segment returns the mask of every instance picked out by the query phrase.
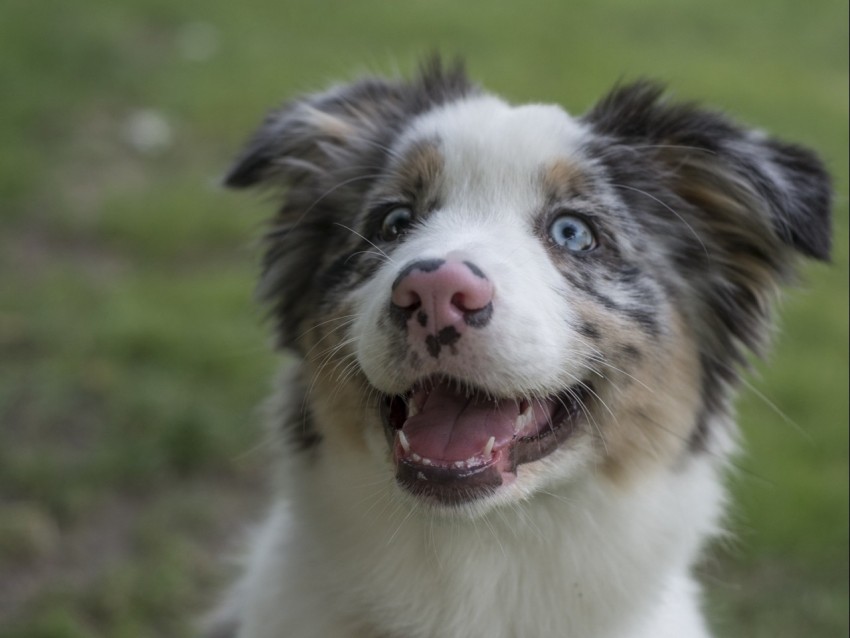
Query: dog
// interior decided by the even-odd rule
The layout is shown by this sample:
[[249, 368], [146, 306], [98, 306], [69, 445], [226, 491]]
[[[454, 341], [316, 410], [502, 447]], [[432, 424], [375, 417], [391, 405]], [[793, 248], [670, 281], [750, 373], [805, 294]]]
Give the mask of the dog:
[[578, 118], [551, 104], [512, 105], [471, 83], [461, 65], [434, 59], [409, 80], [369, 78], [294, 100], [269, 114], [225, 178], [227, 187], [271, 189], [281, 203], [266, 235], [259, 294], [271, 310], [278, 346], [291, 355], [277, 386], [272, 422], [280, 442], [276, 497], [267, 519], [252, 537], [245, 574], [220, 606], [212, 635], [245, 638], [495, 638], [706, 638], [709, 634], [691, 568], [707, 540], [722, 532], [723, 476], [737, 443], [731, 404], [746, 357], [765, 349], [778, 287], [792, 280], [798, 255], [826, 261], [830, 248], [831, 180], [815, 153], [742, 126], [716, 111], [670, 99], [663, 87], [647, 80], [619, 85]]

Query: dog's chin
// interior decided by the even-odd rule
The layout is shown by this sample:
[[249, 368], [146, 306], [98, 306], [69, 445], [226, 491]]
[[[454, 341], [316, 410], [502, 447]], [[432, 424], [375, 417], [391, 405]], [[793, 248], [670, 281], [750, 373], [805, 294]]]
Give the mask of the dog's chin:
[[500, 398], [456, 380], [428, 378], [418, 383], [403, 395], [384, 395], [381, 405], [382, 421], [399, 485], [419, 501], [443, 508], [456, 508], [482, 504], [516, 481], [518, 466], [542, 459], [558, 449], [578, 431], [586, 413], [593, 390], [588, 383], [579, 383], [544, 398]]

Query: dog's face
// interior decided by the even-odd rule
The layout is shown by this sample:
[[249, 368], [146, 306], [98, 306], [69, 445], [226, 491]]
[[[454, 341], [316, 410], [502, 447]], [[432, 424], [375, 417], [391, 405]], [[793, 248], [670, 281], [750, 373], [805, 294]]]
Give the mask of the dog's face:
[[616, 91], [581, 119], [553, 106], [514, 107], [473, 89], [459, 72], [434, 67], [410, 84], [366, 81], [292, 104], [269, 118], [227, 179], [232, 186], [278, 183], [289, 188], [269, 241], [262, 292], [276, 307], [281, 342], [304, 357], [310, 421], [292, 426], [304, 442], [326, 447], [329, 453], [357, 455], [396, 478], [400, 494], [445, 510], [473, 513], [552, 489], [553, 485], [601, 474], [616, 482], [682, 462], [711, 448], [727, 411], [727, 396], [746, 348], [757, 349], [767, 326], [772, 289], [787, 276], [793, 250], [824, 259], [828, 250], [828, 181], [818, 161], [808, 152], [735, 127], [722, 117], [692, 107], [663, 105], [657, 89], [644, 83]]
[[[622, 452], [633, 444], [654, 456], [668, 456], [688, 438], [689, 418], [698, 403], [697, 354], [660, 282], [641, 255], [646, 248], [636, 223], [584, 148], [590, 131], [554, 106], [511, 107], [493, 97], [478, 97], [447, 105], [414, 119], [395, 143], [385, 170], [366, 199], [367, 222], [354, 230], [374, 244], [368, 247], [375, 271], [350, 284], [339, 313], [356, 317], [349, 331], [357, 363], [367, 382], [384, 396], [380, 409], [399, 483], [414, 494], [445, 503], [526, 496], [601, 459], [620, 465]], [[674, 384], [676, 392], [651, 397], [652, 389]], [[621, 439], [641, 436], [628, 445]], [[618, 426], [624, 420], [634, 432]]]

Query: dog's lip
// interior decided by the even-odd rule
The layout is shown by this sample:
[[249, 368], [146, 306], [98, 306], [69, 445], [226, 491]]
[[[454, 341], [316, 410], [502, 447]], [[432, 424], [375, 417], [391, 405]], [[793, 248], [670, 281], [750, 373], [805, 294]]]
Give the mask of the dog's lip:
[[[589, 384], [581, 382], [544, 399], [499, 399], [455, 381], [425, 379], [403, 395], [386, 395], [382, 404], [383, 420], [399, 484], [416, 495], [445, 504], [456, 504], [485, 496], [515, 480], [517, 465], [538, 460], [550, 454], [572, 435], [593, 391]], [[423, 450], [434, 449], [427, 438], [431, 433], [413, 430], [413, 436], [408, 436], [404, 427], [423, 410], [431, 392], [451, 393], [446, 386], [454, 386], [458, 394], [466, 387], [463, 397], [456, 401], [492, 401], [494, 413], [500, 413], [492, 430], [475, 431], [470, 442], [454, 449], [437, 454], [426, 454]], [[455, 424], [451, 426], [439, 422], [434, 428], [451, 432], [461, 417], [457, 415]], [[510, 427], [504, 421], [512, 419]]]

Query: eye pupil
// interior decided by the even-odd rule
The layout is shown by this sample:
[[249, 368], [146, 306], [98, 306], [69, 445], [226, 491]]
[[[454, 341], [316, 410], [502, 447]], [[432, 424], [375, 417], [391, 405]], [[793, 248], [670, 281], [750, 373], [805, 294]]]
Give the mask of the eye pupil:
[[408, 227], [412, 224], [413, 218], [413, 213], [409, 208], [400, 206], [389, 211], [383, 219], [379, 235], [381, 240], [389, 242], [395, 240], [403, 234]]
[[595, 248], [597, 243], [593, 232], [589, 224], [579, 217], [572, 215], [561, 215], [554, 220], [549, 229], [550, 237], [555, 244], [566, 249], [571, 252], [586, 252]]

